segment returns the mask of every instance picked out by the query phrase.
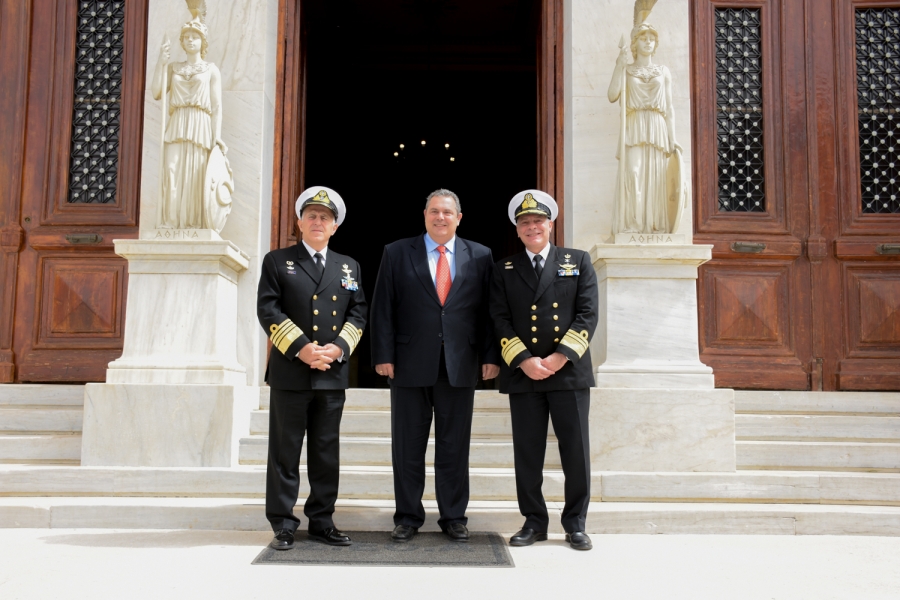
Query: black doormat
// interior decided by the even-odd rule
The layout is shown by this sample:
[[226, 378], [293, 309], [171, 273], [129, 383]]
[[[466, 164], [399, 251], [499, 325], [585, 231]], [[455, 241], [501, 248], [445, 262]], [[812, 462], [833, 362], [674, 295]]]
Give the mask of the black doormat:
[[331, 546], [306, 539], [306, 532], [298, 531], [294, 549], [283, 551], [277, 551], [267, 547], [255, 558], [252, 564], [283, 565], [415, 566], [458, 567], [515, 567], [506, 543], [497, 533], [471, 533], [469, 543], [452, 542], [441, 532], [418, 533], [410, 542], [396, 543], [391, 540], [389, 532], [347, 532], [353, 542], [352, 546], [341, 547]]

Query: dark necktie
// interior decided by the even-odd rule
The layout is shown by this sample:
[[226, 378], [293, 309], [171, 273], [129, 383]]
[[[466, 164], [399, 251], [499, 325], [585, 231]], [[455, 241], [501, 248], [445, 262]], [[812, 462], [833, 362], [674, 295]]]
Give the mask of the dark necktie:
[[535, 255], [534, 260], [533, 258], [534, 264], [534, 268], [538, 279], [540, 280], [543, 271], [543, 267], [541, 263], [542, 259], [541, 255]]
[[318, 276], [318, 280], [321, 281], [322, 276], [324, 272], [324, 257], [318, 252], [314, 254], [316, 269]]

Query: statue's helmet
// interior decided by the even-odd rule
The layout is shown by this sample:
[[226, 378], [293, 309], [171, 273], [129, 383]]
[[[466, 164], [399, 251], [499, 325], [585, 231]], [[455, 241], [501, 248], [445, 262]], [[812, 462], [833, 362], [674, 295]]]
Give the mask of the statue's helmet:
[[199, 16], [195, 16], [194, 18], [184, 24], [181, 29], [180, 35], [183, 39], [184, 34], [191, 31], [195, 32], [201, 36], [201, 57], [205, 59], [208, 48], [208, 27], [201, 20]]

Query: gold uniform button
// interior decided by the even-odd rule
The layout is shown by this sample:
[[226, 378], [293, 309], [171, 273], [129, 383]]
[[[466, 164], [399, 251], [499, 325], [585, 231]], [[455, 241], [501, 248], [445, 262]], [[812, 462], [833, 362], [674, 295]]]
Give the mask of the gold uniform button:
[[315, 300], [317, 300], [317, 295], [313, 295], [312, 299]]
[[558, 332], [560, 328], [557, 325], [554, 329], [554, 331], [557, 331]]
[[539, 342], [538, 341], [537, 338], [532, 338], [532, 342], [535, 343]]
[[532, 309], [533, 311], [537, 309], [536, 305], [532, 305], [531, 307], [531, 311]]
[[553, 315], [553, 320], [558, 320], [559, 317], [557, 315]]
[[537, 320], [537, 316], [536, 315], [532, 315], [532, 319], [533, 321]]
[[554, 307], [552, 308], [558, 308], [558, 303], [554, 302], [552, 306]]
[[335, 331], [337, 330], [337, 327], [335, 326], [333, 326], [332, 330]]
[[314, 325], [313, 327], [313, 331], [317, 331], [318, 329], [318, 327]]
[[333, 301], [337, 301], [337, 296], [333, 296], [332, 299]]
[[333, 316], [337, 316], [337, 312], [335, 311], [332, 312]]
[[556, 338], [555, 337], [554, 342], [558, 343], [559, 342], [559, 338]]
[[534, 326], [530, 329], [534, 332], [536, 332], [538, 327]]
[[319, 313], [320, 312], [316, 309], [315, 311], [314, 309], [314, 315], [318, 315]]
[[314, 339], [312, 343], [316, 345], [318, 345], [318, 342], [315, 340]]

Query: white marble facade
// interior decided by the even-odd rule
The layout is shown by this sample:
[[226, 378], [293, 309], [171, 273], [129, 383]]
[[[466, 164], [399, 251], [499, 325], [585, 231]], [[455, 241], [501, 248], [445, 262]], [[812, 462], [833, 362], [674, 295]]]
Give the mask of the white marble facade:
[[[229, 145], [228, 157], [236, 183], [232, 211], [221, 234], [222, 238], [232, 242], [249, 257], [250, 269], [241, 274], [238, 282], [237, 339], [237, 360], [247, 373], [247, 385], [255, 386], [262, 383], [266, 350], [266, 339], [256, 319], [256, 290], [262, 257], [269, 251], [270, 238], [274, 135], [274, 127], [278, 0], [219, 0], [207, 3], [209, 9], [206, 20], [209, 31], [208, 61], [217, 64], [222, 75], [223, 109], [222, 137]], [[191, 18], [184, 0], [150, 0], [149, 5], [147, 67], [146, 73], [141, 196], [141, 238], [154, 238], [158, 202], [161, 102], [153, 100], [149, 87], [163, 38], [167, 35], [171, 41], [171, 61], [183, 61], [185, 55], [178, 42], [181, 26]]]

